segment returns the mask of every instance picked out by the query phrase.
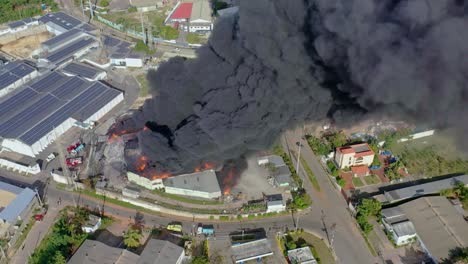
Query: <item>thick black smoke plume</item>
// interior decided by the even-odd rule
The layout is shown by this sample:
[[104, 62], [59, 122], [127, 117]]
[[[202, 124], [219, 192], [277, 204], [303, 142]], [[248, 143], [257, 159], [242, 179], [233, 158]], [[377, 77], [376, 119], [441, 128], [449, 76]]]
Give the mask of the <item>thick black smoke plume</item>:
[[468, 2], [459, 0], [255, 0], [241, 2], [239, 14], [218, 20], [208, 44], [198, 50], [198, 58], [193, 60], [175, 58], [165, 63], [155, 72], [150, 72], [148, 77], [156, 97], [146, 102], [141, 111], [135, 112], [132, 118], [120, 123], [120, 129], [141, 128], [147, 123], [148, 129], [139, 133], [141, 152], [153, 161], [152, 165], [162, 171], [178, 172], [195, 167], [202, 161], [220, 162], [237, 157], [251, 150], [264, 149], [274, 142], [283, 130], [306, 120], [320, 120], [330, 118], [343, 125], [374, 115], [392, 115], [431, 125], [457, 127], [466, 134], [468, 121]]

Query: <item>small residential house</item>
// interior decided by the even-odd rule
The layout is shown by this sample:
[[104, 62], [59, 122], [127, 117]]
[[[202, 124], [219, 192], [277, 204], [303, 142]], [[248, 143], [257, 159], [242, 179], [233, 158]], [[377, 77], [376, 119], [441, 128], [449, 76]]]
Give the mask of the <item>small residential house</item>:
[[342, 169], [349, 167], [362, 165], [369, 166], [372, 164], [375, 154], [367, 143], [360, 144], [356, 144], [342, 147], [336, 149], [335, 156], [335, 161], [339, 168]]
[[290, 263], [295, 264], [317, 264], [317, 261], [314, 257], [310, 249], [310, 247], [301, 247], [303, 248], [292, 249], [294, 250], [289, 250], [287, 253], [288, 258]]
[[269, 156], [265, 156], [258, 158], [257, 163], [260, 166], [264, 166], [268, 168], [271, 172], [274, 178], [276, 186], [277, 185], [283, 187], [289, 186], [292, 180], [291, 177], [291, 172], [288, 167], [280, 156], [276, 155], [271, 155]]
[[272, 212], [281, 212], [286, 210], [286, 205], [283, 199], [281, 194], [277, 194], [275, 195], [270, 195], [266, 197], [267, 203], [267, 213]]
[[386, 230], [391, 236], [396, 245], [400, 246], [408, 243], [412, 241], [417, 236], [415, 228], [412, 222], [408, 220], [408, 219], [403, 211], [400, 207], [396, 206], [397, 207], [386, 208], [381, 211], [382, 218], [382, 222]]
[[82, 227], [83, 232], [88, 233], [94, 233], [101, 225], [101, 218], [97, 216], [93, 215], [90, 214], [87, 221]]
[[365, 165], [361, 165], [359, 166], [355, 166], [351, 167], [351, 171], [354, 177], [368, 176], [370, 173], [369, 167]]

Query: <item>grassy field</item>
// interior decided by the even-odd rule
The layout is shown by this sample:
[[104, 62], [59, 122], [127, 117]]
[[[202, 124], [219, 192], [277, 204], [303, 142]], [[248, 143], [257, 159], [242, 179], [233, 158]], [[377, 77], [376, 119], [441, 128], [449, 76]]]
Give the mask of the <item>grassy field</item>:
[[295, 240], [296, 240], [301, 237], [308, 243], [313, 246], [315, 252], [313, 252], [314, 256], [318, 261], [318, 263], [325, 264], [331, 264], [336, 263], [333, 256], [331, 252], [325, 243], [318, 237], [306, 232], [301, 232], [303, 233], [296, 233], [291, 235], [291, 237]]
[[144, 97], [148, 96], [149, 86], [148, 87], [148, 82], [146, 78], [146, 74], [140, 74], [142, 75], [138, 75], [136, 78], [140, 85], [140, 91], [139, 95], [140, 97]]
[[365, 181], [368, 185], [380, 183], [380, 179], [375, 175], [371, 174], [373, 175], [365, 176], [364, 179]]
[[320, 191], [321, 189], [316, 177], [305, 160], [301, 157], [300, 159], [303, 167], [308, 176], [309, 180], [311, 181], [312, 185], [316, 191]]
[[206, 200], [198, 199], [191, 197], [186, 197], [178, 195], [172, 194], [167, 193], [159, 190], [153, 190], [153, 194], [154, 193], [159, 196], [173, 199], [174, 200], [187, 203], [202, 205], [214, 205], [223, 204], [222, 202], [214, 200]]
[[353, 177], [352, 180], [353, 185], [357, 188], [362, 187], [364, 185], [362, 181], [361, 181], [359, 177]]

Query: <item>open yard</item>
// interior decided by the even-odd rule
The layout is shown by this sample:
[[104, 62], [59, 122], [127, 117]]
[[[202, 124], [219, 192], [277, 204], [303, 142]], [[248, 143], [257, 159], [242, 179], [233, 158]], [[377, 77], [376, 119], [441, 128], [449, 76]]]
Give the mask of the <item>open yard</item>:
[[146, 76], [146, 74], [141, 74], [136, 77], [137, 80], [140, 85], [140, 90], [139, 97], [147, 97], [148, 95], [148, 88], [149, 90], [148, 82]]
[[454, 132], [450, 131], [445, 131], [437, 132], [432, 136], [400, 143], [394, 144], [391, 149], [394, 155], [399, 157], [408, 170], [409, 174], [418, 177], [430, 177], [456, 173], [464, 173], [468, 172], [468, 154], [462, 151], [457, 142]]
[[336, 263], [333, 256], [331, 252], [323, 240], [318, 237], [306, 232], [301, 232], [303, 233], [297, 233], [291, 234], [291, 236], [294, 240], [298, 240], [300, 238], [304, 239], [308, 244], [312, 246], [312, 252], [318, 263], [323, 264], [331, 264]]
[[352, 179], [353, 185], [357, 188], [362, 187], [364, 185], [360, 178], [358, 177], [353, 177]]
[[33, 51], [39, 48], [41, 43], [53, 36], [47, 31], [41, 33], [21, 38], [11, 42], [1, 45], [1, 50], [7, 53], [16, 57], [22, 58], [26, 58], [30, 57]]
[[369, 185], [380, 183], [380, 182], [379, 178], [375, 175], [371, 174], [372, 175], [366, 176], [365, 175], [364, 180], [368, 186]]

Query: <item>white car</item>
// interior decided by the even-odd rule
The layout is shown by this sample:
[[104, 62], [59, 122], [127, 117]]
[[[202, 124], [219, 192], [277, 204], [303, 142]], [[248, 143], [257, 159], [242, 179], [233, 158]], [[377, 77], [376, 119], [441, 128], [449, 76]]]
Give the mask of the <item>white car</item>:
[[46, 160], [48, 162], [49, 162], [56, 158], [55, 154], [54, 153], [50, 153], [52, 154], [49, 154]]

